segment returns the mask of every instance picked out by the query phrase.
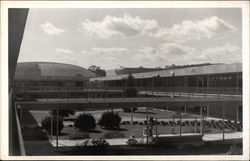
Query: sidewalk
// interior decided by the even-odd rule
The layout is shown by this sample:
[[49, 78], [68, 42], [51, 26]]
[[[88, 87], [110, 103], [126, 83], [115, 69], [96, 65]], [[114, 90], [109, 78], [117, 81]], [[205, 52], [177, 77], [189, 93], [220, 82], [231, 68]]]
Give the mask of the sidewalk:
[[[77, 146], [75, 145], [80, 144], [87, 140], [88, 139], [84, 139], [80, 140], [58, 140], [58, 145], [59, 147], [68, 146]], [[213, 141], [222, 140], [222, 133], [218, 134], [205, 134], [203, 137], [203, 141]], [[111, 145], [127, 145], [128, 138], [121, 138], [117, 139], [106, 139], [107, 142]], [[225, 133], [225, 140], [235, 139], [239, 139], [242, 138], [242, 132], [236, 132], [234, 133]], [[51, 141], [50, 139], [50, 142], [55, 148], [56, 144], [56, 140]], [[168, 134], [171, 135], [172, 137], [172, 134]]]

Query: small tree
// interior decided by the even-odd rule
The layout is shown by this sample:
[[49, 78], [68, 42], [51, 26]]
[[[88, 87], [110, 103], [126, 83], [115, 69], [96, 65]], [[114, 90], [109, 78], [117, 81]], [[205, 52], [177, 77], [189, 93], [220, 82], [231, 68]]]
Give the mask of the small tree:
[[127, 87], [125, 92], [125, 96], [128, 97], [136, 97], [138, 92], [136, 88], [135, 87], [135, 79], [132, 75], [130, 72], [126, 80], [126, 87]]
[[[74, 115], [75, 113], [75, 111], [74, 110], [62, 109], [64, 110], [59, 110], [58, 113], [59, 116], [64, 117], [68, 117], [70, 115]], [[53, 115], [56, 115], [56, 110], [53, 110]]]
[[96, 122], [94, 117], [90, 114], [82, 113], [84, 114], [80, 114], [77, 118], [74, 123], [75, 128], [77, 128], [84, 131], [88, 130], [93, 129], [96, 127]]
[[[42, 128], [49, 132], [50, 134], [51, 132], [51, 117], [48, 117], [48, 116], [42, 120]], [[62, 133], [61, 132], [64, 126], [63, 124], [63, 120], [62, 117], [59, 117], [58, 120], [58, 133]], [[53, 131], [53, 135], [54, 135], [56, 134], [57, 126], [56, 116], [53, 116], [53, 125], [52, 123]]]
[[98, 123], [99, 125], [108, 129], [115, 129], [119, 128], [119, 125], [121, 121], [121, 117], [119, 115], [117, 111], [117, 113], [111, 112], [107, 111], [109, 112], [106, 112], [102, 113], [102, 115]]

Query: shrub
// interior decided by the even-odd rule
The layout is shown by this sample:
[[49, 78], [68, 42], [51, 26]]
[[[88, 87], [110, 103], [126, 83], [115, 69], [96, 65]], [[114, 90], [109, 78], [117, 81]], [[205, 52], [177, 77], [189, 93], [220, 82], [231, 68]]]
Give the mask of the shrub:
[[[58, 115], [62, 117], [68, 117], [70, 115], [74, 115], [75, 113], [75, 111], [74, 110], [70, 110], [64, 109], [62, 110], [58, 110]], [[53, 110], [53, 114], [56, 115], [56, 110]]]
[[[43, 119], [41, 125], [42, 123], [42, 128], [49, 132], [50, 134], [51, 132], [51, 117], [45, 117], [47, 118]], [[62, 133], [61, 132], [64, 126], [63, 124], [63, 120], [62, 117], [58, 117], [58, 133]], [[53, 126], [52, 124], [53, 128], [53, 135], [54, 135], [56, 134], [57, 126], [56, 116], [53, 116]]]
[[80, 134], [74, 134], [69, 137], [69, 140], [75, 140], [82, 139], [86, 139], [90, 138], [89, 134], [87, 133], [84, 133]]
[[241, 146], [233, 145], [232, 145], [228, 151], [227, 154], [230, 155], [242, 155], [243, 154], [243, 150]]
[[129, 138], [127, 142], [126, 141], [127, 144], [132, 146], [133, 145], [139, 144], [138, 143], [138, 141], [134, 138]]
[[102, 113], [102, 115], [98, 123], [99, 125], [108, 129], [114, 129], [119, 128], [119, 125], [121, 121], [121, 117], [119, 115], [117, 111], [117, 113], [111, 112], [107, 111], [109, 112], [106, 112]]
[[107, 139], [108, 138], [124, 138], [125, 136], [125, 134], [119, 131], [112, 131], [114, 132], [109, 132], [104, 135], [103, 137]]
[[137, 107], [129, 108], [125, 108], [127, 107], [123, 108], [123, 111], [126, 112], [132, 112], [133, 109], [133, 112], [137, 111], [139, 109]]
[[94, 129], [96, 127], [96, 123], [95, 119], [91, 114], [87, 114], [83, 113], [84, 114], [80, 114], [74, 122], [75, 129], [76, 128], [77, 128], [84, 131], [87, 130]]
[[89, 139], [83, 142], [84, 143], [76, 144], [76, 145], [74, 149], [72, 150], [78, 154], [89, 154], [87, 155], [94, 154], [101, 154], [103, 155], [108, 154], [110, 148], [109, 144], [106, 140], [102, 138], [97, 138], [99, 139], [93, 139], [89, 140]]

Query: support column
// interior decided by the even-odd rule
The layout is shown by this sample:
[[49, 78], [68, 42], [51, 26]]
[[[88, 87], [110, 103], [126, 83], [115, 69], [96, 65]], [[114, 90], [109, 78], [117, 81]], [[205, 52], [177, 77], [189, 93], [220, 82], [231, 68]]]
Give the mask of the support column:
[[133, 126], [133, 111], [134, 113], [133, 108], [132, 106], [131, 113], [131, 123]]
[[173, 114], [173, 128], [172, 132], [174, 135], [175, 127], [175, 116]]
[[184, 112], [187, 113], [187, 106], [184, 107]]
[[182, 134], [182, 124], [181, 126], [182, 122], [182, 116], [180, 114], [180, 137]]
[[156, 138], [158, 138], [158, 120], [156, 116]]
[[238, 71], [236, 74], [236, 95], [238, 95], [239, 82], [238, 79]]
[[239, 119], [239, 106], [237, 104], [236, 109], [236, 120], [238, 123]]
[[207, 117], [209, 117], [209, 105], [207, 105]]
[[146, 107], [146, 111], [147, 125], [147, 135], [146, 142], [148, 145], [149, 135], [148, 137], [149, 131], [149, 124], [148, 111], [148, 107]]
[[225, 113], [224, 108], [224, 102], [222, 105], [222, 112], [223, 126], [223, 133], [222, 131], [223, 138], [223, 142], [225, 139], [225, 122], [224, 117]]
[[202, 135], [203, 131], [202, 133], [203, 129], [202, 118], [203, 115], [202, 106], [200, 106], [200, 114], [201, 118], [200, 125], [200, 132]]
[[197, 132], [197, 119], [195, 115], [195, 126], [194, 131], [195, 129], [195, 135]]
[[57, 106], [56, 113], [56, 148], [58, 148], [58, 108]]
[[53, 109], [51, 112], [51, 141], [53, 141]]

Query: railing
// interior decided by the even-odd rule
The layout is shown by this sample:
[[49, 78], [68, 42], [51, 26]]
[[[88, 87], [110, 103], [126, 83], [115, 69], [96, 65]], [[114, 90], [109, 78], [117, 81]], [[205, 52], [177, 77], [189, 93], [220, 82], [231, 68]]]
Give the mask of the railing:
[[20, 119], [19, 119], [16, 105], [14, 105], [14, 110], [16, 111], [14, 111], [16, 119], [17, 127], [18, 137], [20, 149], [20, 152], [21, 156], [25, 156], [26, 154], [24, 144], [22, 132], [20, 123]]
[[42, 87], [15, 87], [15, 92], [88, 92], [93, 91], [97, 92], [108, 91], [120, 92], [125, 90], [129, 88], [133, 88], [138, 90], [139, 91], [147, 91], [162, 92], [167, 92], [165, 91], [173, 92], [194, 93], [200, 93], [227, 94], [235, 94], [242, 95], [242, 88], [230, 87], [56, 87], [48, 86], [44, 86]]
[[[98, 95], [102, 95], [101, 97], [141, 97], [145, 96], [148, 97], [152, 96], [153, 97], [157, 96], [162, 97], [201, 97], [208, 97], [213, 96], [211, 97], [232, 96], [242, 96], [242, 88], [224, 87], [52, 87], [44, 86], [42, 87], [19, 87], [15, 88], [15, 92], [16, 96], [21, 98], [26, 97], [26, 98], [33, 94], [34, 95], [44, 95], [41, 97], [50, 98], [52, 94], [55, 98], [61, 97], [58, 95], [64, 95], [68, 98], [72, 98], [76, 97], [77, 98], [81, 97], [83, 98], [90, 97], [94, 98]], [[127, 91], [133, 89], [136, 94], [129, 96], [127, 93]], [[38, 96], [33, 96], [36, 97]]]

